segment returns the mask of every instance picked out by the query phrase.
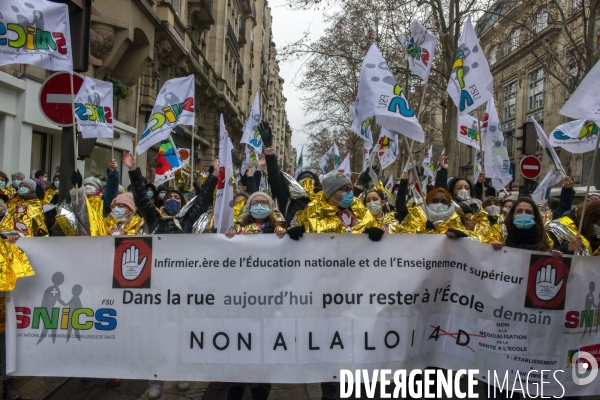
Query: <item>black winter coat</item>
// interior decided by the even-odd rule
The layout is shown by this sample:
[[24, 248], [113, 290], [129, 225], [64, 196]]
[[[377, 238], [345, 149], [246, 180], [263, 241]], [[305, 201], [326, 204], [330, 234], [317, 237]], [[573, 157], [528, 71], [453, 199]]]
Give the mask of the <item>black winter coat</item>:
[[277, 202], [280, 210], [284, 215], [286, 222], [289, 226], [297, 212], [302, 210], [310, 203], [310, 199], [306, 197], [298, 199], [291, 199], [288, 188], [278, 166], [276, 154], [271, 155], [265, 154], [266, 166], [267, 164], [268, 179], [272, 194], [272, 196]]
[[162, 218], [151, 200], [146, 196], [146, 185], [143, 180], [141, 172], [139, 168], [129, 172], [129, 176], [135, 193], [134, 198], [136, 206], [143, 217], [151, 233], [160, 234], [170, 234], [191, 233], [194, 224], [202, 214], [206, 212], [212, 204], [212, 196], [217, 183], [217, 177], [211, 174], [207, 179], [195, 202], [183, 217], [177, 219], [181, 228], [177, 227], [173, 218]]

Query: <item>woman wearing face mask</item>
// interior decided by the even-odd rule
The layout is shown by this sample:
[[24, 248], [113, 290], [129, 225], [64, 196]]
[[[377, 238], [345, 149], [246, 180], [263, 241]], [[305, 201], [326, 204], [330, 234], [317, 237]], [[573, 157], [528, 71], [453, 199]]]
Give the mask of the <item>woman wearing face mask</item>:
[[[364, 203], [371, 213], [376, 219], [379, 226], [385, 233], [401, 233], [399, 220], [396, 217], [396, 213], [391, 211], [387, 202], [386, 193], [382, 190], [382, 186], [367, 191], [364, 199]], [[403, 177], [407, 173], [403, 173]]]
[[40, 236], [48, 236], [48, 230], [45, 221], [42, 202], [36, 197], [36, 184], [34, 180], [30, 179], [23, 179], [19, 185], [17, 192], [7, 204], [8, 210], [13, 216], [15, 224], [15, 230], [19, 231], [22, 235], [27, 237]]
[[159, 185], [157, 189], [157, 193], [156, 206], [157, 208], [161, 208], [163, 205], [166, 194], [168, 189], [165, 186]]
[[107, 235], [140, 235], [145, 233], [142, 228], [144, 221], [142, 217], [136, 214], [136, 208], [133, 196], [131, 193], [125, 193], [123, 194], [119, 194], [113, 201], [111, 205], [111, 213], [104, 219]]
[[20, 172], [16, 172], [11, 175], [11, 186], [9, 189], [9, 197], [12, 197], [18, 190], [21, 181], [25, 179], [25, 175]]
[[158, 207], [158, 191], [155, 185], [151, 183], [147, 183], [146, 186], [146, 195], [155, 206]]
[[376, 219], [360, 200], [354, 197], [352, 181], [346, 175], [337, 171], [333, 171], [326, 174], [321, 181], [322, 191], [316, 194], [314, 198], [292, 221], [292, 227], [288, 229], [289, 236], [294, 240], [298, 240], [304, 232], [309, 233], [368, 233], [370, 240], [379, 241], [384, 232], [379, 226]]
[[178, 190], [167, 190], [162, 208], [157, 209], [146, 194], [146, 186], [143, 181], [141, 171], [136, 166], [136, 159], [129, 153], [123, 153], [122, 161], [128, 168], [136, 206], [146, 222], [150, 233], [160, 234], [175, 233], [191, 233], [195, 221], [212, 205], [214, 192], [217, 182], [217, 178], [219, 171], [219, 161], [215, 160], [211, 173], [202, 188], [201, 192], [190, 207], [185, 207], [187, 202], [183, 195]]
[[516, 248], [534, 251], [549, 251], [554, 258], [558, 258], [562, 257], [562, 252], [552, 249], [548, 239], [539, 210], [532, 198], [522, 197], [514, 202], [513, 206], [505, 218], [506, 235], [504, 243], [500, 242], [495, 242], [491, 243], [494, 249], [498, 251], [505, 247]]
[[[568, 214], [552, 221], [546, 225], [546, 229], [550, 237], [554, 243], [554, 248], [566, 254], [582, 256], [595, 255], [600, 255], [600, 201], [588, 201], [583, 219], [580, 218], [583, 210], [583, 204], [581, 204]], [[582, 226], [581, 235], [578, 235], [580, 219]]]
[[482, 203], [483, 208], [487, 214], [488, 222], [489, 220], [489, 231], [484, 235], [487, 239], [485, 242], [489, 243], [494, 242], [502, 242], [504, 239], [503, 227], [504, 217], [499, 201], [493, 196], [487, 196]]
[[286, 235], [285, 223], [280, 215], [277, 219], [274, 209], [274, 204], [272, 198], [263, 192], [255, 192], [248, 197], [245, 203], [246, 205], [243, 211], [243, 216], [240, 222], [237, 231], [231, 230], [226, 232], [227, 237], [231, 238], [237, 234], [275, 233], [280, 239]]
[[502, 209], [501, 211], [503, 216], [506, 217], [507, 214], [509, 213], [511, 209], [514, 204], [513, 200], [507, 199], [505, 199], [502, 204]]
[[9, 181], [8, 177], [4, 172], [0, 171], [0, 193], [2, 193], [8, 195], [9, 195]]
[[44, 195], [43, 204], [47, 205], [51, 204], [56, 205], [58, 204], [58, 198], [59, 192], [60, 178], [58, 174], [54, 176], [52, 184], [48, 186]]

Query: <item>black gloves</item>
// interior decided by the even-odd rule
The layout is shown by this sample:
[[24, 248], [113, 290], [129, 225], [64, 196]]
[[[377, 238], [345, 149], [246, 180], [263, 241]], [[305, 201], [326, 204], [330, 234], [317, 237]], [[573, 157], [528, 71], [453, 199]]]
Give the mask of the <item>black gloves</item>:
[[73, 185], [78, 187], [82, 187], [83, 178], [82, 177], [79, 171], [77, 170], [78, 171], [73, 171], [72, 178], [71, 176], [71, 181]]
[[273, 142], [273, 138], [272, 131], [267, 121], [262, 121], [259, 125], [258, 127], [264, 147], [272, 147]]
[[358, 179], [363, 185], [366, 185], [371, 179], [368, 172], [369, 172], [369, 168], [366, 169], [366, 170], [361, 173]]
[[370, 240], [376, 242], [380, 241], [384, 233], [382, 229], [374, 227], [370, 228], [366, 228], [365, 233], [367, 233]]
[[212, 175], [214, 171], [214, 166], [211, 165], [208, 169], [209, 176], [210, 175]]
[[292, 240], [298, 241], [303, 235], [306, 229], [302, 226], [296, 226], [298, 227], [288, 228], [287, 233]]

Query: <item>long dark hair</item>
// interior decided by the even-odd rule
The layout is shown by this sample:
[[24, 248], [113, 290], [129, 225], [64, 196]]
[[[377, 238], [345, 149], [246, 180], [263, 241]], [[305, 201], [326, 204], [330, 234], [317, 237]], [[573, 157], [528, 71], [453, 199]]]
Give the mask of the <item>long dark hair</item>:
[[593, 225], [600, 220], [600, 201], [587, 202], [584, 218], [581, 222], [581, 215], [583, 207], [583, 203], [578, 206], [576, 210], [576, 215], [578, 219], [582, 225], [582, 229], [581, 234], [589, 240], [595, 237], [596, 235], [594, 231]]
[[365, 192], [365, 195], [363, 199], [363, 203], [366, 207], [366, 198], [369, 193], [374, 192], [378, 195], [380, 199], [386, 201], [386, 203], [383, 207], [383, 211], [385, 212], [389, 212], [390, 210], [387, 199], [382, 191], [376, 189], [372, 189]]
[[[240, 222], [240, 226], [243, 227], [253, 223], [256, 223], [256, 219], [251, 215], [249, 211], [248, 212]], [[277, 225], [276, 224], [277, 222], [274, 216], [274, 215], [273, 211], [267, 218], [266, 216], [265, 222], [269, 223], [271, 226], [273, 230], [274, 230]]]
[[[529, 250], [542, 251], [548, 251], [550, 248], [542, 217], [538, 208], [534, 201], [530, 198], [526, 197], [521, 197], [514, 202], [512, 207], [505, 219], [505, 224], [507, 232], [507, 236], [506, 243], [508, 247], [516, 247]], [[522, 237], [523, 235], [518, 228], [516, 228], [513, 222], [514, 220], [514, 213], [517, 207], [520, 203], [526, 203], [532, 206], [534, 212], [535, 230], [535, 239], [532, 241], [529, 240], [525, 242]]]
[[474, 187], [472, 182], [469, 179], [460, 177], [456, 177], [451, 180], [448, 184], [448, 188], [451, 195], [454, 196], [454, 188], [457, 183], [462, 180], [462, 181], [466, 181], [469, 186], [469, 191], [472, 198], [475, 194], [474, 191]]

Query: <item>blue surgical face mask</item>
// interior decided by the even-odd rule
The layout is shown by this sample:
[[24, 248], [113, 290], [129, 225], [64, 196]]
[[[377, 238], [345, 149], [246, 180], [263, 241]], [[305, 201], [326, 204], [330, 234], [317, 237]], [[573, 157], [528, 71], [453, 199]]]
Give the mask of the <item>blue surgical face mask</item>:
[[60, 184], [60, 181], [54, 181], [53, 184], [56, 189], [58, 189]]
[[352, 206], [354, 199], [354, 195], [352, 191], [345, 193], [343, 193], [342, 198], [339, 204], [342, 208], [348, 208]]
[[169, 213], [174, 213], [178, 212], [181, 208], [181, 203], [178, 201], [174, 199], [170, 199], [165, 202], [164, 209]]
[[264, 206], [260, 204], [257, 205], [250, 208], [250, 213], [252, 217], [260, 219], [265, 218], [271, 214], [271, 210], [270, 207]]
[[14, 180], [13, 179], [12, 184], [14, 188], [18, 188], [21, 182], [20, 180]]
[[125, 209], [117, 206], [116, 206], [112, 209], [111, 214], [111, 215], [114, 219], [118, 220], [120, 220], [124, 219], [125, 215]]
[[4, 181], [2, 180], [0, 180], [0, 187], [1, 189], [5, 189], [6, 187], [6, 185]]
[[380, 201], [371, 201], [371, 202], [367, 204], [367, 207], [373, 215], [378, 215], [382, 208]]
[[596, 225], [593, 225], [595, 235], [598, 236], [596, 235], [600, 235], [600, 226]]
[[524, 214], [520, 214], [515, 216], [514, 215], [513, 224], [519, 229], [528, 229], [536, 225], [533, 215]]
[[154, 192], [152, 191], [147, 191], [146, 193], [148, 198], [152, 199], [154, 196]]
[[164, 200], [165, 196], [166, 196], [166, 192], [161, 192], [163, 193], [159, 193], [159, 199]]
[[29, 192], [30, 191], [29, 188], [25, 187], [19, 187], [18, 192], [19, 195], [22, 196], [27, 195]]

